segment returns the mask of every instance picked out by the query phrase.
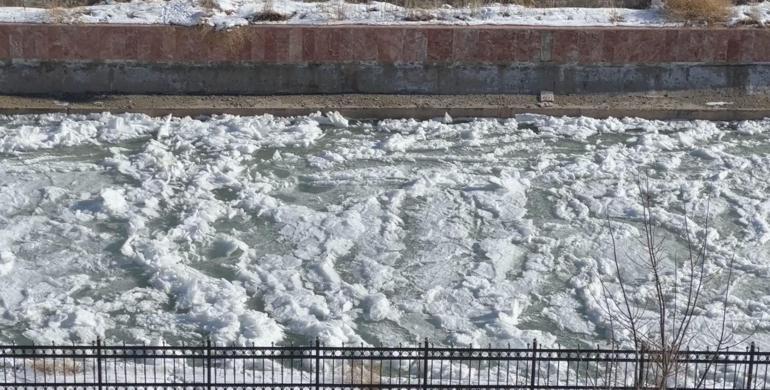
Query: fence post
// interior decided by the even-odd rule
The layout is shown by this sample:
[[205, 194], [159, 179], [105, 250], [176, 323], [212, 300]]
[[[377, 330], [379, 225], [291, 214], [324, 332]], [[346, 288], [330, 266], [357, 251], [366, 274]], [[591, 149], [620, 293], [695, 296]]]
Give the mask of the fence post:
[[98, 390], [102, 390], [103, 386], [102, 371], [102, 345], [101, 338], [97, 336], [96, 345], [96, 352], [97, 374], [97, 382], [98, 382], [97, 386]]
[[536, 378], [537, 353], [537, 340], [533, 338], [532, 351], [531, 371], [530, 376], [530, 389], [535, 389], [537, 376]]
[[206, 377], [206, 386], [207, 390], [210, 390], [212, 387], [212, 361], [211, 357], [212, 353], [211, 347], [211, 340], [207, 337], [206, 346], [206, 368], [207, 372]]
[[755, 353], [755, 343], [751, 342], [749, 350], [748, 371], [747, 375], [746, 384], [746, 389], [752, 389], [753, 374]]
[[423, 389], [428, 389], [428, 363], [429, 347], [429, 343], [428, 338], [425, 338], [425, 341], [423, 355]]
[[315, 367], [315, 389], [318, 390], [320, 386], [320, 353], [321, 355], [320, 346], [320, 339], [316, 337], [316, 343], [315, 341], [316, 346]]
[[637, 351], [638, 355], [638, 363], [637, 365], [638, 371], [637, 375], [636, 388], [642, 388], [645, 386], [644, 369], [644, 365], [645, 345], [643, 342], [639, 351]]

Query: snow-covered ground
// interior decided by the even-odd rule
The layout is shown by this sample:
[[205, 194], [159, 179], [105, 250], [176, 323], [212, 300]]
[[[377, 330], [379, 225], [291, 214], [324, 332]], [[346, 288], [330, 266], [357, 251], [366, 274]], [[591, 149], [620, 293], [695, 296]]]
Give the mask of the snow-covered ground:
[[[85, 116], [52, 115], [0, 117], [0, 342], [86, 342], [102, 335], [109, 342], [198, 342], [204, 334], [220, 342], [288, 343], [320, 337], [326, 343], [396, 344], [429, 338], [438, 343], [522, 345], [536, 337], [543, 343], [592, 344], [607, 339], [608, 316], [601, 306], [602, 279], [609, 289], [615, 288], [605, 216], [615, 219], [622, 254], [638, 253], [640, 205], [635, 179], [640, 172], [650, 175], [657, 218], [669, 238], [670, 252], [682, 254], [683, 210], [690, 210], [693, 231], [702, 235], [708, 198], [714, 225], [709, 229], [708, 274], [724, 277], [729, 258], [735, 253], [735, 281], [727, 313], [730, 329], [770, 347], [770, 197], [770, 122], [718, 123], [548, 117], [525, 115], [506, 120], [476, 120], [467, 122], [395, 120], [355, 124], [336, 114], [292, 118], [220, 116], [206, 119], [101, 114]], [[718, 285], [711, 285], [695, 322], [695, 334], [708, 338], [719, 322]], [[624, 260], [628, 272], [635, 272], [634, 296], [641, 299], [653, 292], [635, 263]]]
[[[273, 7], [265, 8], [265, 0], [213, 0], [218, 6], [212, 9], [201, 7], [198, 0], [133, 0], [129, 3], [115, 3], [68, 9], [49, 10], [32, 8], [6, 7], [0, 8], [0, 22], [117, 23], [194, 25], [205, 24], [226, 28], [254, 23], [255, 16], [269, 9], [287, 17], [288, 21], [278, 22], [292, 24], [388, 24], [411, 23], [438, 24], [455, 24], [468, 25], [491, 24], [560, 26], [657, 26], [672, 25], [659, 10], [639, 10], [616, 8], [533, 8], [508, 4], [496, 4], [474, 8], [454, 8], [447, 6], [438, 9], [422, 10], [407, 9], [388, 3], [375, 1], [368, 4], [351, 4], [338, 0], [323, 2], [303, 2], [296, 0], [271, 1]], [[756, 5], [734, 7], [730, 24], [749, 22], [753, 24], [765, 24], [770, 18], [770, 2]]]

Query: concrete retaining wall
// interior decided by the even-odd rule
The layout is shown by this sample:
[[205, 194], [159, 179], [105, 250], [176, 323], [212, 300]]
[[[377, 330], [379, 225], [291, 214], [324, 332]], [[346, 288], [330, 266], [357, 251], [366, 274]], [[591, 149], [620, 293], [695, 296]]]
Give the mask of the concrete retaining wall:
[[73, 25], [14, 25], [0, 25], [0, 94], [107, 93], [301, 94], [314, 93], [532, 93], [545, 89], [561, 93], [624, 92], [731, 88], [756, 93], [770, 90], [770, 29], [568, 28], [400, 26], [251, 26], [228, 32], [216, 32], [209, 29], [166, 26]]

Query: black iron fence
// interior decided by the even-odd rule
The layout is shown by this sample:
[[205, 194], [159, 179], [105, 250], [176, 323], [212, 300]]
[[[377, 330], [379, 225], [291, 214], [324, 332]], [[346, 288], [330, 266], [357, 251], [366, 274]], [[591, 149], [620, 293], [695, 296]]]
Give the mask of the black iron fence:
[[765, 389], [768, 385], [767, 378], [770, 353], [761, 352], [752, 345], [741, 351], [683, 351], [675, 355], [673, 368], [663, 374], [661, 353], [654, 351], [583, 350], [579, 349], [543, 348], [535, 342], [527, 348], [450, 348], [433, 346], [427, 342], [415, 347], [330, 347], [319, 344], [308, 346], [222, 346], [209, 343], [193, 346], [114, 346], [98, 341], [92, 345], [80, 346], [71, 345], [0, 346], [0, 389], [87, 389], [102, 390], [125, 389], [441, 389], [660, 389], [664, 387], [670, 389]]

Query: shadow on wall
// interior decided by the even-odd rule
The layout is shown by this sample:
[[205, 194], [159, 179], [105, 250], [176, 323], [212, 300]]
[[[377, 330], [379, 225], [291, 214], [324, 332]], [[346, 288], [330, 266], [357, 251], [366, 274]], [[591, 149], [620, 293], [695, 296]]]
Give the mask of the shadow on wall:
[[77, 93], [148, 94], [232, 94], [265, 95], [372, 93], [379, 94], [534, 94], [545, 89], [560, 94], [621, 93], [710, 89], [726, 89], [742, 91], [747, 94], [767, 93], [770, 89], [770, 64], [722, 65], [663, 64], [659, 65], [534, 65], [530, 64], [445, 66], [441, 65], [325, 64], [145, 64], [108, 62], [104, 63], [46, 63], [18, 61], [4, 66], [0, 75], [0, 86], [6, 94], [35, 95]]

